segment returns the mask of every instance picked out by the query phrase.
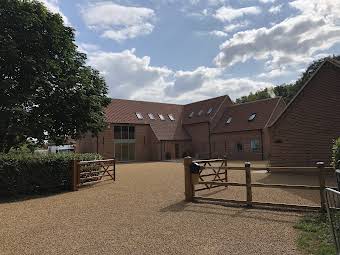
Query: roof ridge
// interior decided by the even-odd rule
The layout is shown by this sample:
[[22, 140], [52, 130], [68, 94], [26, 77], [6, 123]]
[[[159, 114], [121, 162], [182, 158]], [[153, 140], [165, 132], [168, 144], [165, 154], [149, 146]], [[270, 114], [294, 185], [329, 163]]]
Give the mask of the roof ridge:
[[243, 105], [248, 104], [260, 102], [265, 101], [273, 100], [278, 99], [280, 100], [282, 97], [283, 96], [277, 96], [275, 97], [274, 97], [262, 99], [252, 101], [240, 103], [235, 103], [230, 106], [231, 107]]
[[336, 66], [339, 68], [340, 68], [340, 63], [334, 62], [336, 61], [329, 59], [324, 60], [317, 69], [302, 86], [299, 90], [286, 106], [284, 109], [268, 127], [270, 127], [274, 126], [279, 119], [283, 116], [289, 107], [293, 104], [296, 99], [302, 92], [305, 88], [311, 81], [319, 72], [320, 70], [327, 62]]
[[193, 102], [186, 104], [183, 105], [186, 106], [187, 106], [192, 104], [204, 102], [220, 98], [224, 97], [222, 98], [229, 97], [228, 95], [222, 95], [220, 96], [214, 97], [198, 101]]
[[172, 105], [179, 106], [183, 107], [185, 105], [181, 104], [167, 103], [160, 102], [150, 101], [141, 100], [127, 99], [115, 98], [111, 98], [111, 101], [117, 100], [124, 101], [136, 102], [145, 103], [159, 104], [168, 105]]

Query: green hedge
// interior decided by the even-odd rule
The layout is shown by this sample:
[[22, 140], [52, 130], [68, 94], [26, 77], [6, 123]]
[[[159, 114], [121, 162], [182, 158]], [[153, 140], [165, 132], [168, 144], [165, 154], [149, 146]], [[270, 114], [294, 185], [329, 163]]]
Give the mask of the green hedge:
[[338, 163], [340, 159], [340, 138], [338, 138], [334, 141], [333, 148], [333, 153], [332, 157], [333, 163], [333, 167], [334, 165], [336, 169], [339, 169], [340, 167], [339, 163]]
[[54, 192], [60, 190], [65, 190], [69, 189], [71, 182], [71, 174], [72, 160], [88, 160], [101, 159], [100, 155], [96, 154], [56, 153], [58, 154], [23, 154], [12, 153], [8, 154], [0, 154], [0, 196], [31, 194]]

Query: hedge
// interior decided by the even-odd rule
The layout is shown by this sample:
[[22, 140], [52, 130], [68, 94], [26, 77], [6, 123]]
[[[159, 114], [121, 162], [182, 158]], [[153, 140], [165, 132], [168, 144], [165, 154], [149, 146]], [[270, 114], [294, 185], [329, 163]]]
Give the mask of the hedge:
[[333, 146], [332, 155], [333, 166], [337, 169], [339, 169], [340, 168], [340, 164], [338, 163], [340, 160], [340, 138], [337, 138], [334, 142]]
[[55, 154], [21, 154], [11, 153], [9, 154], [0, 154], [0, 196], [22, 195], [46, 193], [64, 190], [68, 190], [71, 184], [71, 174], [72, 160], [88, 160], [101, 159], [100, 155], [96, 154], [59, 153]]

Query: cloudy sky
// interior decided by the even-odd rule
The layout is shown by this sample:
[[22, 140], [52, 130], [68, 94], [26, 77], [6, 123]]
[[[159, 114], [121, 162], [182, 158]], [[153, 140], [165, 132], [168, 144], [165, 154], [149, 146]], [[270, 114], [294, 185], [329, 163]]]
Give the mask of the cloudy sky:
[[106, 80], [111, 97], [179, 103], [185, 103], [216, 96], [228, 94], [233, 100], [252, 91], [296, 80], [311, 61], [331, 54], [340, 54], [340, 0], [294, 0], [290, 1], [274, 0], [120, 0], [105, 1], [84, 0], [42, 0], [51, 11], [60, 13], [67, 24], [76, 29], [76, 42], [80, 50], [88, 54], [88, 64], [99, 70]]

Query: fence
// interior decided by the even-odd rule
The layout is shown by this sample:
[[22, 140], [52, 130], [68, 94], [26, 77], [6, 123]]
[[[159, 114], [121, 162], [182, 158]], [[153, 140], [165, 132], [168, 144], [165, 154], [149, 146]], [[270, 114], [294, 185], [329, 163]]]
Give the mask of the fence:
[[327, 212], [331, 227], [334, 240], [337, 252], [337, 254], [340, 254], [340, 192], [334, 189], [328, 188], [326, 188], [325, 193], [326, 202], [327, 208]]
[[81, 186], [89, 184], [93, 184], [102, 181], [110, 180], [115, 181], [116, 179], [116, 163], [115, 159], [109, 159], [105, 160], [81, 161], [74, 161], [72, 171], [71, 173], [72, 177], [72, 181], [71, 190], [76, 191]]
[[[283, 169], [280, 167], [252, 167], [249, 161], [245, 163], [244, 167], [232, 167], [227, 165], [227, 159], [198, 160], [193, 162], [191, 157], [187, 157], [184, 159], [185, 179], [185, 201], [202, 201], [235, 203], [249, 207], [274, 207], [303, 210], [319, 210], [324, 211], [326, 210], [326, 206], [324, 193], [326, 188], [325, 181], [325, 172], [333, 169], [329, 167], [325, 167], [323, 162], [318, 162], [315, 167], [284, 167], [285, 170], [292, 170], [300, 169], [313, 171], [313, 170], [318, 172], [319, 186], [307, 185], [274, 184], [252, 183], [251, 176], [251, 171], [256, 170], [262, 170], [273, 171]], [[280, 203], [258, 202], [253, 200], [253, 188], [272, 188], [289, 189], [312, 190], [318, 190], [320, 194], [320, 206], [302, 205]], [[206, 189], [216, 188], [222, 186], [227, 187], [231, 186], [245, 187], [246, 195], [246, 201], [239, 200], [221, 199], [216, 198], [195, 196], [195, 192]], [[244, 171], [245, 175], [245, 183], [233, 182], [228, 181], [228, 170], [235, 170]], [[213, 173], [209, 174], [204, 174], [204, 169], [213, 169]], [[203, 178], [207, 176], [215, 176], [213, 180], [205, 181]], [[211, 163], [222, 163], [217, 166], [211, 166]], [[205, 186], [202, 188], [195, 189], [196, 184], [197, 185]], [[224, 178], [220, 178], [221, 170], [224, 175]], [[198, 168], [196, 174], [194, 168]]]

